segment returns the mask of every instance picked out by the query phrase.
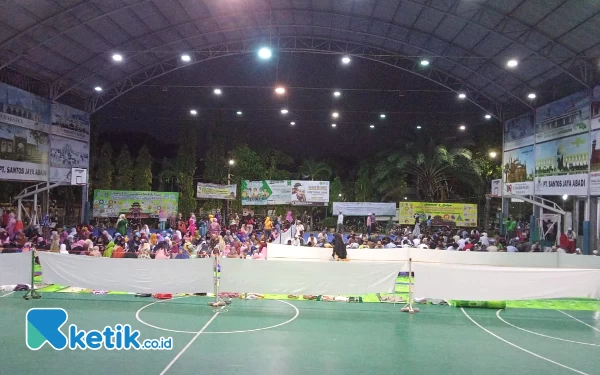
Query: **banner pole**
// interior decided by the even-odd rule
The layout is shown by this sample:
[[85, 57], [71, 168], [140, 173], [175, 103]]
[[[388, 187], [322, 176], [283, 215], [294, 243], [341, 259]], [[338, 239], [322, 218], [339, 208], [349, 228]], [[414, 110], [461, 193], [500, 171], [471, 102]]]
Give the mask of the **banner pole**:
[[400, 309], [401, 312], [407, 312], [411, 314], [415, 314], [413, 313], [418, 312], [421, 310], [418, 308], [414, 308], [413, 305], [413, 294], [412, 273], [412, 258], [409, 258], [409, 271], [408, 275], [409, 283], [409, 296], [407, 305]]
[[31, 270], [31, 286], [27, 293], [22, 297], [27, 300], [32, 299], [40, 299], [42, 295], [38, 293], [35, 289], [34, 281], [35, 271], [35, 254], [36, 250], [35, 249], [31, 249], [31, 255], [32, 253], [31, 262], [32, 267]]

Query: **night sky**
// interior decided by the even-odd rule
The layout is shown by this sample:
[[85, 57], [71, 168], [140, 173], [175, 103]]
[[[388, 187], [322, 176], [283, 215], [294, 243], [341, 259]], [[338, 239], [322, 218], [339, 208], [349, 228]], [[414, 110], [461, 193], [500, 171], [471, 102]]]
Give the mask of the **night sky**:
[[[200, 129], [199, 157], [203, 155], [206, 144], [202, 138], [215, 122], [221, 123], [221, 131], [233, 138], [242, 139], [252, 147], [259, 150], [267, 145], [284, 151], [297, 159], [326, 157], [359, 159], [383, 150], [400, 149], [404, 143], [418, 137], [432, 137], [441, 142], [451, 137], [476, 140], [485, 137], [496, 142], [499, 150], [502, 140], [501, 123], [496, 120], [485, 120], [483, 111], [471, 103], [457, 99], [456, 94], [423, 78], [380, 63], [354, 57], [349, 65], [342, 65], [339, 55], [300, 53], [280, 53], [268, 61], [260, 61], [255, 54], [226, 57], [189, 66], [159, 78], [122, 96], [95, 114], [96, 131], [104, 134], [104, 139], [117, 132], [140, 132], [145, 135], [136, 135], [136, 140], [120, 139], [117, 143], [130, 141], [137, 145], [147, 135], [167, 144], [177, 144], [181, 122], [194, 121]], [[152, 149], [153, 156], [158, 158], [173, 155], [173, 147], [167, 146], [168, 150]], [[276, 85], [286, 86], [287, 93], [279, 98], [274, 92]], [[224, 93], [217, 97], [213, 92], [214, 87], [221, 87]], [[190, 108], [198, 109], [199, 115], [194, 118], [189, 115]], [[334, 121], [330, 114], [337, 110], [341, 116]], [[342, 94], [338, 99], [333, 96], [334, 89], [339, 89]], [[283, 107], [290, 110], [285, 117], [279, 112]], [[458, 131], [459, 124], [466, 124], [466, 132]], [[386, 119], [380, 119], [379, 113], [386, 113]], [[244, 111], [242, 116], [235, 114], [239, 110]], [[335, 122], [337, 127], [330, 127]], [[290, 126], [292, 120], [296, 125]]]

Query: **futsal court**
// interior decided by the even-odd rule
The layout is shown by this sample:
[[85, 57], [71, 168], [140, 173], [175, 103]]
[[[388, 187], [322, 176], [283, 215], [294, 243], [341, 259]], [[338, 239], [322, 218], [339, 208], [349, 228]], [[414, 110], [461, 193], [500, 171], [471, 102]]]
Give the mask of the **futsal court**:
[[[0, 297], [2, 339], [0, 345], [2, 374], [69, 374], [73, 373], [98, 374], [187, 374], [210, 373], [235, 374], [304, 374], [317, 372], [335, 374], [396, 373], [436, 374], [487, 373], [600, 374], [600, 313], [596, 311], [508, 308], [504, 310], [478, 309], [463, 309], [450, 306], [419, 305], [421, 312], [413, 315], [399, 312], [401, 305], [378, 303], [351, 303], [281, 300], [252, 300], [234, 299], [225, 312], [214, 312], [207, 304], [209, 297], [185, 296], [163, 301], [126, 295], [101, 295], [62, 293], [43, 293], [42, 299], [27, 301], [21, 298], [24, 292], [3, 292]], [[69, 311], [69, 324], [77, 324], [79, 329], [96, 329], [119, 322], [140, 330], [142, 337], [173, 337], [173, 349], [169, 351], [54, 350], [47, 345], [36, 351], [27, 350], [24, 338], [25, 314], [30, 307], [60, 307]]]

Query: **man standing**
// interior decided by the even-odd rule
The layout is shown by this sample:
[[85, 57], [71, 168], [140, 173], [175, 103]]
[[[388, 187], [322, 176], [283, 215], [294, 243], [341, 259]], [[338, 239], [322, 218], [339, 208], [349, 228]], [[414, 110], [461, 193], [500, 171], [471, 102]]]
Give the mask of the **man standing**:
[[338, 215], [337, 224], [337, 232], [339, 233], [343, 233], [343, 223], [344, 217], [341, 210], [340, 210]]

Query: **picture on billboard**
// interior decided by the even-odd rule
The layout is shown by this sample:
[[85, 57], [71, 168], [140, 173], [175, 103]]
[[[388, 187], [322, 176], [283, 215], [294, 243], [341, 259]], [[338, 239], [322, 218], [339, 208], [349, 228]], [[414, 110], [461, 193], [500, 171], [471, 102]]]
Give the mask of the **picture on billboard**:
[[592, 131], [591, 136], [591, 145], [590, 168], [590, 195], [600, 195], [600, 129], [594, 131]]
[[0, 82], [0, 122], [8, 124], [23, 127], [32, 130], [37, 130], [49, 133], [50, 113], [50, 106], [49, 102], [31, 93]]
[[242, 180], [241, 187], [242, 205], [275, 205], [290, 204], [291, 180], [286, 180], [277, 181], [273, 180], [266, 180], [254, 181]]
[[80, 168], [88, 168], [89, 164], [89, 144], [87, 143], [52, 135], [51, 138], [50, 163], [52, 167], [63, 168], [71, 168], [75, 167]]
[[591, 130], [600, 129], [600, 83], [593, 88], [591, 98]]
[[588, 90], [584, 90], [538, 108], [536, 111], [536, 142], [543, 142], [589, 131], [590, 109], [590, 94]]
[[510, 150], [526, 146], [533, 145], [534, 141], [535, 126], [534, 121], [534, 113], [528, 113], [515, 118], [505, 121], [504, 126], [504, 150]]
[[197, 183], [197, 192], [196, 197], [200, 199], [218, 199], [223, 200], [236, 199], [237, 185], [222, 185], [206, 183]]
[[573, 136], [542, 143], [536, 145], [535, 190], [536, 194], [545, 195], [561, 195], [565, 194], [576, 195], [587, 195], [588, 165], [590, 161], [589, 140], [589, 134], [581, 134]]
[[477, 227], [477, 204], [449, 203], [417, 202], [400, 201], [399, 203], [398, 216], [400, 225], [411, 225], [415, 223], [415, 215], [418, 215], [420, 222], [425, 222], [430, 216], [432, 219], [432, 226], [438, 226], [461, 227]]
[[53, 103], [51, 107], [51, 116], [52, 134], [54, 134], [87, 142], [89, 142], [90, 132], [90, 128], [89, 113], [58, 103]]
[[121, 213], [129, 217], [136, 215], [140, 218], [157, 218], [161, 213], [169, 217], [176, 216], [177, 214], [179, 193], [173, 192], [132, 191], [131, 191], [103, 190], [95, 190], [93, 204], [93, 217], [118, 217]]
[[325, 206], [329, 201], [329, 181], [315, 181], [293, 180], [291, 182], [291, 195], [290, 200], [292, 205], [314, 205]]
[[17, 126], [0, 123], [0, 179], [8, 179], [32, 181], [46, 181], [48, 178], [48, 159], [49, 139], [48, 134], [36, 130], [32, 130]]
[[534, 146], [525, 147], [505, 152], [503, 158], [503, 190], [506, 194], [521, 195], [529, 195], [533, 194], [533, 188], [535, 161]]

